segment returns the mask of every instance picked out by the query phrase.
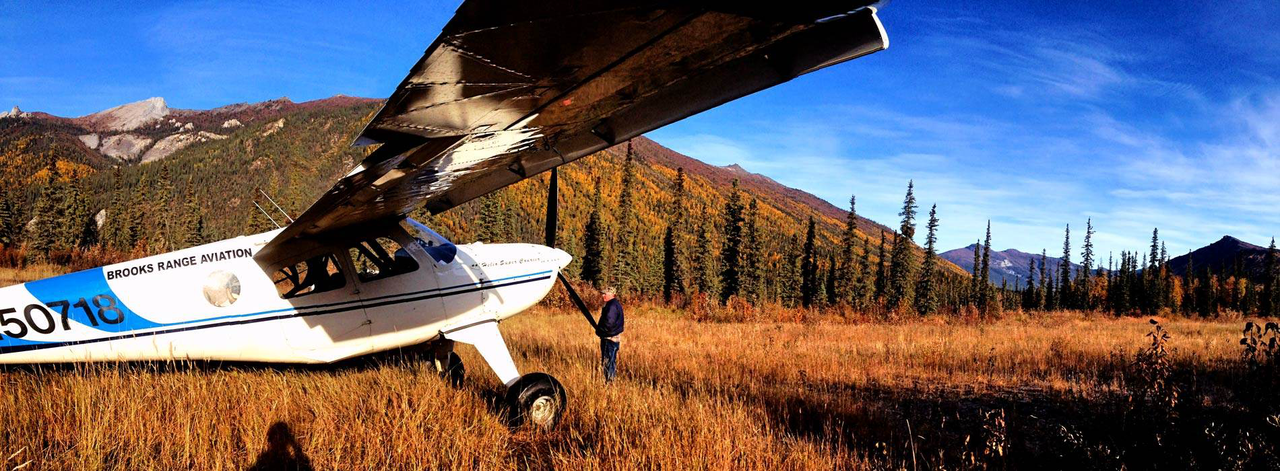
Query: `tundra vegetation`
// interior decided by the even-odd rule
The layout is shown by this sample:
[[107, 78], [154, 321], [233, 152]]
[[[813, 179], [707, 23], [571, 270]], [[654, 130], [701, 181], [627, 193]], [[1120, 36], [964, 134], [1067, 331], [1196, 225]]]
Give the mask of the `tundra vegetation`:
[[[317, 368], [193, 362], [12, 366], [0, 370], [0, 467], [32, 469], [242, 469], [265, 463], [308, 464], [318, 469], [449, 468], [569, 468], [918, 469], [1188, 467], [1273, 468], [1279, 465], [1280, 412], [1274, 394], [1278, 379], [1276, 325], [1233, 318], [1204, 319], [1175, 316], [1149, 320], [1074, 311], [1004, 312], [997, 318], [963, 320], [943, 315], [896, 321], [852, 318], [827, 311], [782, 308], [742, 313], [720, 304], [698, 314], [643, 296], [631, 300], [619, 380], [606, 388], [598, 370], [598, 342], [558, 288], [543, 304], [502, 324], [521, 370], [554, 372], [570, 391], [570, 406], [560, 427], [548, 433], [507, 424], [500, 385], [470, 346], [459, 347], [469, 375], [458, 388], [439, 378], [419, 351], [404, 350]], [[16, 274], [41, 277], [50, 269]]]

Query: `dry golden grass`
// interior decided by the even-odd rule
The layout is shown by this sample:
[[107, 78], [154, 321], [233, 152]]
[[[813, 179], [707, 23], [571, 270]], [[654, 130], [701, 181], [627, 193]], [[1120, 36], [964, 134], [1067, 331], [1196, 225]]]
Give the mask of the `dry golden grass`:
[[0, 267], [0, 287], [32, 281], [64, 274], [68, 272], [66, 268], [55, 265], [41, 264], [43, 265], [35, 265], [22, 268]]
[[[660, 307], [632, 306], [620, 358], [620, 381], [604, 387], [597, 372], [598, 342], [579, 315], [541, 307], [503, 323], [502, 328], [521, 371], [549, 371], [568, 388], [570, 406], [560, 426], [549, 434], [505, 425], [500, 413], [500, 385], [470, 346], [459, 347], [469, 374], [462, 388], [452, 388], [412, 355], [390, 355], [322, 368], [161, 364], [10, 368], [0, 374], [0, 468], [51, 469], [245, 469], [268, 450], [267, 431], [277, 424], [286, 424], [299, 456], [318, 469], [455, 468], [640, 468], [771, 469], [900, 467], [998, 463], [980, 441], [992, 438], [985, 412], [1008, 409], [1010, 436], [1041, 440], [1020, 429], [1025, 424], [1060, 424], [1084, 430], [1106, 426], [1072, 418], [1124, 390], [1123, 373], [1150, 328], [1144, 319], [1101, 319], [1066, 313], [1039, 318], [1011, 318], [985, 325], [952, 324], [937, 319], [901, 324], [694, 323]], [[1237, 360], [1240, 324], [1171, 320], [1175, 364], [1208, 378], [1228, 375], [1220, 366]], [[1224, 388], [1208, 388], [1205, 402], [1231, 401]], [[292, 447], [286, 439], [272, 450]]]

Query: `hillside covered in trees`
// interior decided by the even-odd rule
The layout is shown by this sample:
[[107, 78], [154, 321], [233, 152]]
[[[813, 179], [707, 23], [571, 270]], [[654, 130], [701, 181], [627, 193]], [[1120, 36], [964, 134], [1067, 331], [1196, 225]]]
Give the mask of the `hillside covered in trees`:
[[[378, 102], [337, 96], [304, 104], [280, 100], [200, 111], [156, 109], [164, 104], [154, 99], [79, 118], [62, 118], [34, 112], [0, 120], [0, 157], [7, 163], [0, 176], [13, 189], [0, 201], [0, 240], [8, 246], [29, 248], [28, 257], [93, 248], [121, 258], [171, 250], [207, 241], [271, 229], [271, 223], [253, 205], [260, 187], [293, 215], [301, 212], [370, 150], [348, 146]], [[853, 297], [841, 265], [866, 272], [866, 300], [884, 295], [895, 231], [811, 196], [735, 166], [715, 167], [687, 157], [640, 137], [627, 146], [617, 146], [564, 167], [561, 180], [561, 244], [576, 257], [569, 274], [583, 277], [584, 264], [594, 263], [591, 281], [619, 284], [624, 291], [657, 296], [665, 291], [709, 293], [796, 305], [839, 303], [837, 292]], [[547, 179], [544, 174], [439, 215], [414, 214], [456, 242], [542, 241]], [[141, 156], [170, 136], [219, 131], [218, 137], [194, 141], [160, 158], [145, 160], [104, 153], [104, 139], [127, 134], [150, 142], [151, 148], [135, 149]], [[964, 272], [950, 263], [934, 261], [940, 276], [958, 280]], [[902, 244], [915, 260], [923, 259], [923, 250], [913, 244]], [[667, 263], [669, 249], [681, 260]], [[672, 284], [672, 263], [679, 287]]]
[[[1136, 254], [1124, 253], [1118, 265], [1104, 267], [1091, 251], [1092, 225], [1087, 229], [1079, 264], [1073, 264], [1069, 231], [1060, 260], [1027, 256], [1026, 276], [1002, 283], [993, 278], [1003, 259], [986, 251], [991, 239], [973, 246], [969, 271], [937, 255], [934, 241], [941, 224], [916, 201], [909, 184], [898, 222], [892, 229], [733, 165], [720, 168], [686, 157], [642, 137], [564, 166], [560, 184], [560, 245], [576, 257], [567, 274], [595, 285], [616, 284], [624, 293], [683, 302], [837, 308], [837, 312], [905, 315], [955, 311], [984, 315], [1004, 309], [1092, 309], [1122, 314], [1172, 312], [1207, 315], [1226, 310], [1265, 314], [1277, 310], [1275, 253], [1252, 245], [1230, 272], [1217, 254], [1211, 261], [1201, 252], [1171, 260], [1156, 244], [1140, 263]], [[34, 112], [0, 118], [0, 179], [8, 190], [0, 195], [0, 239], [9, 260], [51, 260], [79, 265], [114, 261], [272, 229], [274, 224], [254, 206], [260, 188], [291, 214], [297, 215], [372, 150], [350, 147], [350, 142], [380, 102], [344, 96], [304, 103], [282, 100], [236, 105], [205, 111], [169, 110], [154, 99], [72, 120]], [[456, 242], [542, 242], [548, 178], [542, 174], [441, 214], [413, 214]], [[123, 135], [149, 146], [132, 150], [134, 158], [104, 152], [106, 140]], [[183, 143], [154, 159], [142, 158], [167, 139]], [[202, 132], [218, 137], [182, 140]]]

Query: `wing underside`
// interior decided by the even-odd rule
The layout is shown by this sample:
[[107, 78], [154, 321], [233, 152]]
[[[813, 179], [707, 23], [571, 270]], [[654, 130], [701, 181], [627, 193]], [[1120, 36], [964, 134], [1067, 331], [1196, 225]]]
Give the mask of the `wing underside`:
[[824, 67], [882, 50], [889, 44], [870, 1], [769, 3], [692, 2], [467, 0], [360, 135], [356, 145], [381, 145], [261, 251], [258, 258], [274, 258], [291, 239], [313, 236], [367, 222], [402, 216], [422, 205], [436, 214], [498, 189], [696, 113]]

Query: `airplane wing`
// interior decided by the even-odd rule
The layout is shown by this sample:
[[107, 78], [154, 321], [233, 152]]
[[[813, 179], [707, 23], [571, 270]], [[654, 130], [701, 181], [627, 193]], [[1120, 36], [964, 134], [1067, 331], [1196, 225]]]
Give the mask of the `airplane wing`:
[[258, 253], [259, 260], [273, 258], [290, 240], [314, 236], [353, 225], [405, 215], [422, 204], [434, 214], [649, 131], [729, 101], [784, 82], [805, 73], [885, 49], [889, 43], [871, 0], [770, 2], [599, 0], [467, 0], [361, 133], [355, 145], [381, 145]]

